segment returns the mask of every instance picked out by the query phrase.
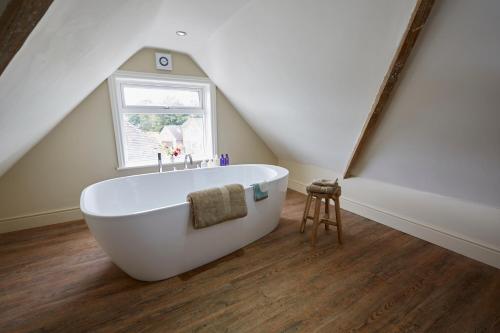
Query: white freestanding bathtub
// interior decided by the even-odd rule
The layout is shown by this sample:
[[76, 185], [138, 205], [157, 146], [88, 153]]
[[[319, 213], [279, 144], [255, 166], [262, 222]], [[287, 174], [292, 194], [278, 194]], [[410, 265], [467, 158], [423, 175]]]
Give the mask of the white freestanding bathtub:
[[[269, 165], [236, 165], [232, 166], [155, 173], [112, 179], [91, 185], [82, 192], [80, 206], [90, 230], [100, 245], [116, 265], [132, 277], [139, 280], [150, 281], [165, 279], [190, 270], [233, 252], [271, 232], [278, 224], [287, 189], [288, 171], [280, 167]], [[238, 183], [244, 185], [248, 212], [246, 217], [226, 222], [203, 229], [194, 230], [190, 218], [190, 207], [186, 200], [187, 194], [194, 191], [231, 184]], [[269, 198], [258, 202], [253, 201], [253, 191], [249, 184], [269, 181]]]

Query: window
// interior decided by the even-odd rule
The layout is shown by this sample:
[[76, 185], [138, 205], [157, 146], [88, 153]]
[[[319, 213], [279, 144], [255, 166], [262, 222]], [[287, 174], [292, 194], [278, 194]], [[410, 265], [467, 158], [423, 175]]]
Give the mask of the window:
[[[210, 159], [216, 152], [215, 91], [214, 85], [206, 78], [136, 73], [118, 71], [109, 78], [109, 84], [112, 107], [119, 168], [123, 168], [156, 165], [157, 161], [157, 153], [162, 153], [164, 163], [174, 163], [183, 162], [185, 154], [191, 154], [194, 160]], [[176, 149], [180, 150], [180, 154], [171, 158], [168, 156]]]

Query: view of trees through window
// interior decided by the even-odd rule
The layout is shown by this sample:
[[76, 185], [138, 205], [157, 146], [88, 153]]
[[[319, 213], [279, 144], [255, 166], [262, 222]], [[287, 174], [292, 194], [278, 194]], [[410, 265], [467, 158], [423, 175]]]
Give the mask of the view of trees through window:
[[124, 114], [124, 134], [126, 141], [126, 155], [127, 163], [139, 165], [156, 161], [156, 156], [158, 152], [165, 154], [165, 158], [169, 158], [169, 154], [178, 147], [182, 153], [176, 157], [181, 158], [183, 154], [189, 153], [195, 156], [204, 156], [205, 149], [204, 134], [204, 114]]
[[182, 114], [133, 114], [128, 117], [128, 121], [135, 126], [139, 128], [144, 131], [151, 132], [160, 132], [165, 126], [172, 125], [176, 125], [181, 126], [188, 119], [188, 115]]

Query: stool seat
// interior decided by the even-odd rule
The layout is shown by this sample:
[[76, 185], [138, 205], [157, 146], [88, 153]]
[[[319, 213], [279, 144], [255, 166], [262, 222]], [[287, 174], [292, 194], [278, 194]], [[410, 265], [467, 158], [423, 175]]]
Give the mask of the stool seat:
[[312, 185], [326, 186], [337, 187], [338, 185], [338, 178], [334, 180], [328, 179], [320, 179], [313, 181]]
[[[335, 226], [337, 229], [337, 234], [339, 243], [342, 244], [342, 229], [340, 209], [340, 202], [341, 188], [336, 181], [332, 185], [324, 186], [317, 185], [314, 183], [306, 187], [308, 195], [306, 200], [306, 204], [300, 228], [302, 234], [305, 230], [306, 223], [308, 219], [313, 220], [313, 228], [311, 236], [312, 244], [316, 245], [317, 231], [318, 227], [322, 222], [325, 226], [325, 230], [329, 230], [329, 226]], [[330, 200], [333, 200], [335, 207], [335, 220], [330, 219]], [[325, 213], [323, 218], [320, 218], [321, 204], [323, 200], [325, 203], [324, 209]], [[309, 215], [310, 208], [314, 198], [315, 202], [313, 216]]]
[[306, 189], [308, 193], [319, 194], [332, 194], [336, 191], [338, 186], [322, 186], [313, 184], [308, 186], [307, 185]]

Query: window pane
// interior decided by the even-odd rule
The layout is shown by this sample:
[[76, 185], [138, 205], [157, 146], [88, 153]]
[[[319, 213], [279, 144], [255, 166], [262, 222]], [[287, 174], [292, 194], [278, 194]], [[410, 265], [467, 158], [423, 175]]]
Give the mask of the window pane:
[[200, 90], [193, 90], [169, 87], [135, 86], [123, 86], [123, 94], [125, 107], [135, 106], [154, 107], [179, 108], [201, 108]]
[[130, 166], [138, 165], [155, 164], [157, 160], [157, 153], [161, 152], [166, 163], [170, 161], [169, 155], [173, 155], [177, 147], [181, 153], [174, 157], [174, 161], [183, 161], [184, 154], [189, 153], [196, 159], [206, 158], [205, 141], [204, 115], [200, 114], [123, 114], [123, 120], [124, 126], [123, 130], [126, 144], [125, 149], [125, 154], [126, 164]]

